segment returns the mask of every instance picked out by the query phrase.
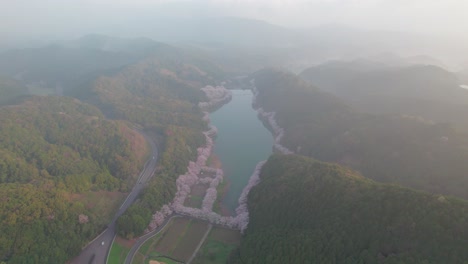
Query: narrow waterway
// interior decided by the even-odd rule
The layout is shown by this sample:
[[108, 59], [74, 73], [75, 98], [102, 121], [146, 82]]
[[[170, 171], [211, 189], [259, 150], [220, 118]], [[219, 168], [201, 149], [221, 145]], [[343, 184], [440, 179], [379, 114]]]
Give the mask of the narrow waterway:
[[264, 127], [262, 123], [257, 117], [257, 113], [252, 107], [252, 99], [253, 95], [250, 90], [232, 90], [233, 97], [231, 101], [218, 110], [210, 114], [211, 123], [218, 128], [218, 133], [215, 140], [214, 153], [221, 161], [225, 179], [229, 184], [222, 202], [223, 206], [233, 212], [237, 206], [239, 197], [243, 189], [247, 184], [257, 163], [268, 158], [272, 152], [273, 140], [271, 133]]

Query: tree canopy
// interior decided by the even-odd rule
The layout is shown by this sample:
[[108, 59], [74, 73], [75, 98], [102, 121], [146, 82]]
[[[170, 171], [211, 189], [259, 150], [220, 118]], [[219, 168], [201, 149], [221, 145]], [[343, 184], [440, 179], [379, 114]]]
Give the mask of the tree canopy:
[[268, 161], [261, 171], [261, 182], [249, 193], [249, 203], [250, 221], [245, 235], [237, 252], [232, 255], [231, 263], [374, 263], [468, 263], [468, 253], [465, 248], [468, 243], [468, 201], [432, 194], [393, 185], [378, 183], [368, 179], [351, 170], [335, 164], [325, 163], [303, 156], [289, 155], [273, 155]]

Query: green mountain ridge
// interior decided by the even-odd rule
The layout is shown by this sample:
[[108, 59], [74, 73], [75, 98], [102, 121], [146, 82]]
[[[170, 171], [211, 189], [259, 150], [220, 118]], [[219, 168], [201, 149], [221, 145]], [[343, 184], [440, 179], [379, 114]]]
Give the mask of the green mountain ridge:
[[435, 66], [425, 65], [416, 65], [405, 67], [391, 67], [374, 63], [368, 63], [364, 66], [362, 62], [356, 61], [345, 62], [341, 60], [306, 69], [299, 75], [323, 90], [333, 93], [360, 111], [382, 114], [398, 114], [418, 116], [437, 122], [449, 122], [462, 129], [468, 130], [468, 123], [465, 117], [468, 113], [468, 90], [459, 87], [462, 82], [456, 74]]
[[453, 195], [468, 199], [468, 179], [465, 174], [468, 169], [465, 161], [468, 160], [468, 135], [444, 123], [435, 123], [413, 116], [391, 115], [374, 115], [360, 112], [349, 106], [341, 99], [329, 93], [323, 92], [292, 74], [276, 70], [265, 70], [252, 75], [259, 91], [258, 104], [268, 111], [275, 111], [278, 124], [286, 130], [282, 143], [299, 154], [313, 157], [321, 161], [336, 162], [350, 167], [360, 172], [366, 177], [379, 181], [395, 183], [414, 188], [436, 193]]
[[249, 194], [249, 205], [250, 219], [249, 226], [238, 250], [232, 257], [231, 263], [351, 263], [355, 264], [364, 263], [468, 263], [468, 255], [466, 248], [468, 241], [468, 201], [430, 194], [393, 185], [382, 184], [369, 180], [354, 172], [338, 165], [320, 162], [306, 157], [293, 155], [287, 156], [275, 155], [270, 158], [261, 171], [261, 181]]
[[104, 227], [111, 216], [114, 201], [109, 202], [110, 208], [100, 209], [97, 205], [98, 201], [86, 200], [96, 192], [101, 196], [108, 192], [117, 194], [128, 191], [134, 181], [142, 162], [137, 159], [127, 139], [120, 129], [122, 125], [116, 122], [105, 120], [99, 109], [70, 97], [31, 97], [18, 105], [0, 107], [0, 198], [0, 255], [0, 260], [10, 263], [63, 263], [78, 253], [83, 245], [95, 236]]

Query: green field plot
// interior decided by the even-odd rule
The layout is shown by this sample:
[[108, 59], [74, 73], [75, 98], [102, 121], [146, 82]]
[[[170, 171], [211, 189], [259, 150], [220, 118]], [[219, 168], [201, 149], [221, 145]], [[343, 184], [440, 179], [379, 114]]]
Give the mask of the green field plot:
[[184, 203], [184, 206], [188, 207], [197, 208], [201, 208], [204, 197], [209, 186], [206, 184], [198, 183], [191, 188], [191, 192], [189, 196], [187, 198]]
[[175, 259], [179, 259], [183, 261], [188, 261], [197, 247], [200, 242], [208, 229], [208, 223], [200, 221], [192, 220], [192, 223], [187, 231], [186, 231], [184, 236], [180, 240], [175, 249], [173, 250], [172, 255]]
[[114, 239], [109, 255], [107, 263], [112, 264], [117, 264], [124, 263], [125, 261], [125, 259], [130, 249], [119, 243], [115, 240]]
[[176, 247], [180, 240], [184, 235], [186, 231], [190, 225], [191, 221], [190, 219], [182, 218], [176, 218], [172, 220], [171, 227], [165, 232], [163, 234], [161, 238], [151, 250], [152, 252], [154, 251], [160, 253], [164, 255], [171, 255], [172, 252]]
[[[158, 234], [151, 238], [142, 245], [135, 256], [132, 264], [150, 263], [151, 260], [154, 263], [159, 262], [168, 264], [175, 263], [183, 263], [188, 261], [191, 257], [207, 232], [209, 227], [207, 222], [180, 217], [172, 219]], [[138, 260], [136, 256], [140, 256]]]
[[240, 244], [241, 235], [238, 231], [234, 230], [227, 229], [219, 227], [214, 227], [210, 233], [208, 237], [199, 251], [196, 257], [193, 262], [195, 264], [211, 264], [226, 263], [233, 249], [235, 249]]

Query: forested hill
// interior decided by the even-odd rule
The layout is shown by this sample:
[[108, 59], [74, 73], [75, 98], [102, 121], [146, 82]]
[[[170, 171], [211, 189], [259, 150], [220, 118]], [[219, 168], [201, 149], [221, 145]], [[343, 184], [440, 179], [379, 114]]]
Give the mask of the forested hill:
[[274, 155], [268, 161], [261, 171], [261, 181], [249, 194], [249, 203], [250, 221], [238, 252], [232, 256], [232, 263], [319, 263], [323, 264], [334, 263], [358, 264], [363, 263], [395, 263], [434, 264], [445, 263], [464, 264], [468, 263], [468, 201], [420, 192], [392, 185], [377, 183], [341, 166], [320, 162], [309, 158], [292, 155], [288, 156]]
[[117, 38], [101, 35], [88, 35], [78, 39], [37, 48], [20, 49], [7, 51], [0, 54], [0, 74], [14, 78], [24, 85], [28, 85], [31, 93], [36, 94], [57, 94], [74, 95], [78, 94], [80, 89], [84, 89], [88, 83], [103, 74], [111, 74], [119, 71], [126, 66], [136, 63], [152, 55], [156, 55], [160, 58], [165, 57], [178, 58], [182, 57], [183, 51], [169, 45], [144, 38], [129, 39]]
[[465, 174], [468, 169], [468, 136], [455, 130], [447, 124], [432, 123], [420, 118], [408, 116], [379, 116], [357, 112], [338, 98], [328, 93], [321, 91], [292, 74], [276, 70], [263, 70], [252, 76], [259, 91], [258, 103], [268, 111], [276, 111], [279, 125], [285, 129], [285, 135], [282, 141], [288, 148], [323, 161], [336, 162], [350, 167], [361, 172], [364, 176], [378, 181], [395, 183], [435, 193], [448, 194], [468, 199], [468, 179]]
[[93, 82], [88, 92], [83, 94], [83, 98], [102, 108], [108, 117], [127, 120], [140, 125], [154, 138], [157, 143], [160, 156], [157, 177], [153, 177], [137, 200], [117, 221], [117, 228], [120, 235], [129, 238], [141, 235], [151, 220], [151, 215], [174, 198], [176, 190], [175, 181], [179, 175], [185, 173], [189, 160], [196, 159], [197, 149], [206, 142], [202, 133], [207, 128], [206, 124], [202, 119], [203, 115], [198, 106], [198, 102], [207, 100], [200, 89], [204, 86], [217, 84], [222, 71], [209, 61], [181, 52], [168, 52], [151, 56], [135, 64], [127, 66], [116, 73], [108, 76], [102, 76]]
[[[58, 97], [33, 97], [20, 104], [0, 108], [0, 234], [0, 260], [9, 263], [63, 263], [80, 251], [82, 246], [99, 232], [110, 219], [115, 203], [120, 200], [110, 201], [104, 208], [100, 204], [107, 194], [113, 193], [114, 200], [119, 197], [119, 193], [129, 191], [142, 164], [142, 156], [137, 157], [131, 138], [140, 137], [123, 123], [105, 120], [101, 112], [96, 108], [72, 98]], [[94, 200], [90, 198], [97, 195], [101, 198]]]
[[361, 110], [376, 113], [385, 113], [415, 115], [438, 122], [451, 122], [460, 127], [468, 130], [468, 122], [466, 118], [468, 114], [468, 90], [464, 89], [459, 86], [462, 82], [456, 75], [439, 67], [426, 65], [417, 65], [402, 67], [391, 67], [366, 61], [336, 61], [309, 68], [303, 71], [300, 76], [309, 81], [323, 90], [331, 92], [345, 100], [355, 107]]

